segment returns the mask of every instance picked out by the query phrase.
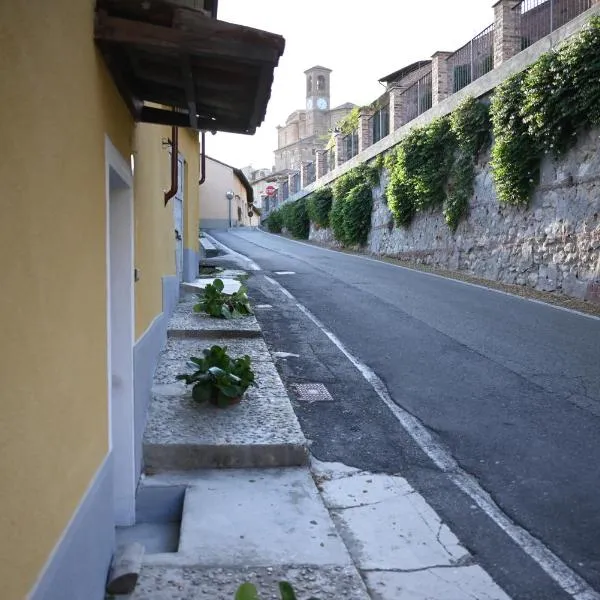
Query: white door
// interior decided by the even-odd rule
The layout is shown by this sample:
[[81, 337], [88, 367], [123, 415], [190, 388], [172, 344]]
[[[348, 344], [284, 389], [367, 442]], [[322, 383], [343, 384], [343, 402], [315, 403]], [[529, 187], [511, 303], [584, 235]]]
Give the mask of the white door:
[[184, 191], [185, 163], [183, 158], [179, 154], [178, 159], [178, 181], [177, 192], [175, 196], [172, 200], [173, 202], [175, 237], [175, 248], [176, 270], [179, 281], [183, 281], [184, 269]]
[[135, 500], [136, 478], [134, 424], [133, 348], [134, 338], [134, 301], [133, 278], [134, 233], [133, 216], [133, 189], [130, 168], [108, 139], [106, 145], [107, 174], [106, 178], [107, 194], [107, 306], [109, 435], [109, 444], [112, 455], [115, 525], [132, 525], [135, 520]]

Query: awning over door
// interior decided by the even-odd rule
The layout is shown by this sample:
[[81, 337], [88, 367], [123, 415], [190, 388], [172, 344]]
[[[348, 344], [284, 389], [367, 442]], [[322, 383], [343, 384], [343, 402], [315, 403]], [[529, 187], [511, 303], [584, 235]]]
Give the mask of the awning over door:
[[95, 39], [120, 92], [136, 121], [188, 127], [199, 130], [253, 134], [264, 118], [271, 91], [274, 70], [285, 48], [285, 40], [280, 35], [212, 19], [210, 10], [193, 9], [165, 0], [97, 0], [95, 30]]

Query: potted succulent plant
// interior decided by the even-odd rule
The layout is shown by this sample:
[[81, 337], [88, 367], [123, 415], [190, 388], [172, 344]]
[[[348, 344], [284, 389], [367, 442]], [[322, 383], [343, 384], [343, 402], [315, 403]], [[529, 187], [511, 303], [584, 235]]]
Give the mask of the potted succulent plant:
[[251, 367], [251, 358], [247, 355], [237, 358], [230, 357], [226, 348], [214, 344], [211, 348], [203, 350], [203, 358], [191, 357], [187, 364], [193, 369], [192, 373], [177, 375], [176, 379], [184, 381], [188, 385], [192, 385], [192, 396], [195, 401], [201, 403], [208, 402], [216, 407], [224, 408], [240, 402], [244, 393], [250, 385], [255, 385], [255, 375]]
[[204, 312], [214, 317], [229, 319], [243, 317], [253, 314], [249, 301], [246, 288], [242, 285], [239, 290], [231, 294], [224, 293], [224, 284], [222, 280], [217, 278], [212, 284], [207, 284], [203, 291], [203, 294], [198, 295], [199, 301], [192, 309], [196, 312]]

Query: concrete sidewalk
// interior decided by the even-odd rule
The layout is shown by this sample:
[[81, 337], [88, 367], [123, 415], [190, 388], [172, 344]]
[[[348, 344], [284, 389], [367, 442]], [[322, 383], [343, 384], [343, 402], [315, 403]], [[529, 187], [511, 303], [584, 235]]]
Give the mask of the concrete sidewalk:
[[[230, 321], [213, 320], [191, 313], [192, 300], [184, 297], [170, 323], [169, 340], [157, 368], [144, 448], [146, 469], [138, 490], [138, 524], [119, 533], [121, 541], [139, 541], [147, 547], [141, 575], [132, 599], [178, 600], [233, 600], [236, 589], [247, 580], [258, 586], [262, 599], [278, 597], [277, 582], [290, 581], [301, 600], [314, 596], [320, 600], [509, 600], [420, 495], [401, 477], [363, 472], [337, 463], [322, 463], [312, 459], [309, 468], [307, 444], [255, 318]], [[250, 354], [260, 387], [249, 392], [240, 405], [226, 410], [196, 406], [175, 375], [185, 369], [186, 358], [215, 343], [227, 345], [232, 355]]]

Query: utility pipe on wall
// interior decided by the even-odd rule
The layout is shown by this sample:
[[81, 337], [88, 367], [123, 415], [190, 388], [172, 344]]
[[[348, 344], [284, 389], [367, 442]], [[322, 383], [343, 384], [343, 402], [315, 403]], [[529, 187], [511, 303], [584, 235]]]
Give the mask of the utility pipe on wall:
[[206, 164], [205, 141], [205, 131], [201, 131], [201, 176], [199, 180], [199, 185], [201, 185], [205, 182], [206, 178]]
[[174, 197], [178, 189], [178, 128], [173, 125], [171, 133], [171, 187], [168, 191], [164, 193], [164, 204], [166, 206], [171, 198]]

